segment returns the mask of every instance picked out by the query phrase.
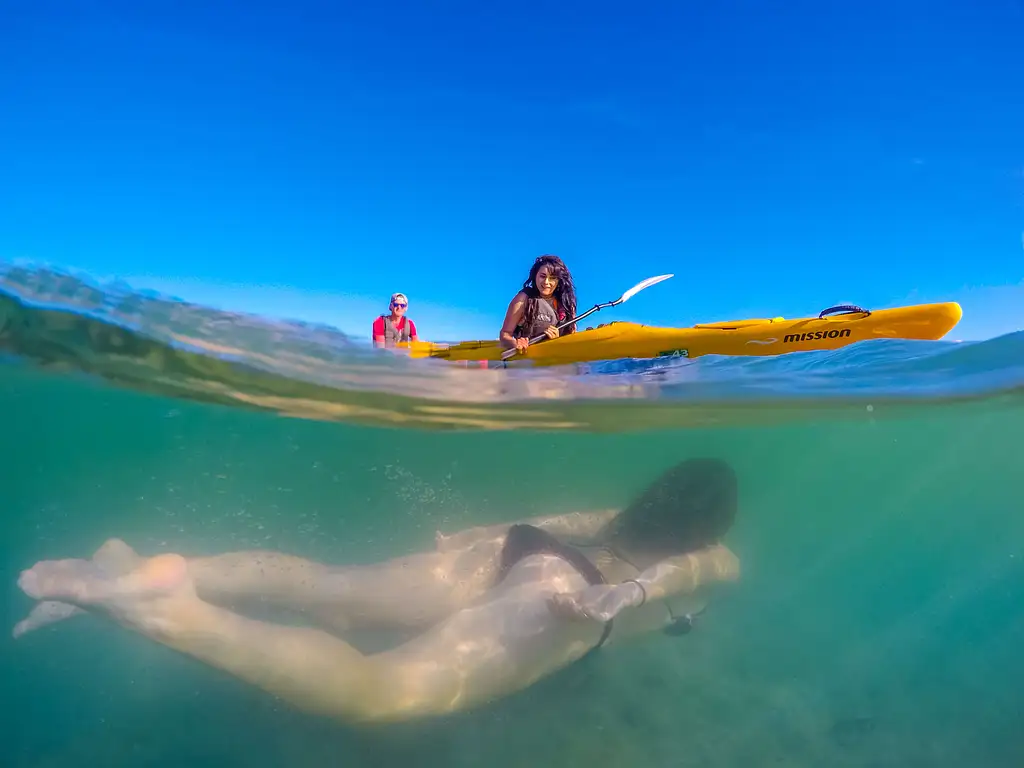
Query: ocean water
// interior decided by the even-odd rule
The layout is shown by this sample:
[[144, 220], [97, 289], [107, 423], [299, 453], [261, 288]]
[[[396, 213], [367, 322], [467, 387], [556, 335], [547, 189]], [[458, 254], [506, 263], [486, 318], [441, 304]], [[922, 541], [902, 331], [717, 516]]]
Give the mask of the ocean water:
[[230, 315], [42, 269], [7, 267], [0, 274], [0, 418], [3, 430], [0, 615], [11, 628], [32, 606], [15, 585], [19, 572], [41, 559], [89, 556], [107, 537], [118, 536], [143, 553], [204, 554], [251, 548], [274, 549], [332, 563], [370, 562], [434, 546], [434, 533], [543, 513], [623, 505], [668, 466], [688, 457], [715, 456], [731, 462], [740, 480], [740, 514], [725, 541], [742, 561], [742, 580], [718, 593], [694, 632], [611, 648], [532, 689], [472, 713], [360, 730], [304, 714], [237, 680], [92, 616], [78, 617], [3, 644], [0, 665], [3, 710], [0, 764], [15, 766], [929, 766], [1021, 766], [1024, 696], [1024, 332], [979, 343], [875, 343], [781, 358], [612, 363], [564, 370], [469, 370], [372, 351], [330, 329]]

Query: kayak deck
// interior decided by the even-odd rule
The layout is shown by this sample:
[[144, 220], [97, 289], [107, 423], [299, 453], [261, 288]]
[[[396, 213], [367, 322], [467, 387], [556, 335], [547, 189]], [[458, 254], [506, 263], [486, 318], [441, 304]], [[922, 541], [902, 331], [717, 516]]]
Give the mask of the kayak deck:
[[[531, 345], [524, 354], [518, 355], [512, 360], [530, 360], [533, 364], [552, 365], [630, 358], [684, 357], [691, 358], [710, 354], [737, 356], [769, 356], [801, 351], [832, 350], [860, 341], [882, 338], [925, 340], [939, 340], [955, 327], [962, 317], [961, 307], [954, 301], [871, 311], [843, 306], [843, 314], [831, 314], [788, 320], [781, 317], [707, 323], [681, 328], [657, 327], [628, 322], [613, 322], [553, 340]], [[477, 340], [448, 345], [425, 342], [406, 344], [412, 357], [427, 357], [458, 361], [500, 361], [503, 349], [496, 340]]]

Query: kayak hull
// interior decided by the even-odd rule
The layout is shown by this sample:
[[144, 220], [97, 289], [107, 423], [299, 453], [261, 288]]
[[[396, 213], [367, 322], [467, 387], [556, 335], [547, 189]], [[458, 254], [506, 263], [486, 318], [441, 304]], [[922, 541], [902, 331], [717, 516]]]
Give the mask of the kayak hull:
[[[793, 352], [837, 349], [859, 341], [884, 338], [894, 339], [939, 340], [955, 327], [962, 317], [961, 307], [956, 302], [947, 302], [788, 320], [780, 318], [709, 323], [681, 328], [654, 327], [630, 322], [614, 322], [534, 345], [508, 362], [528, 360], [534, 365], [556, 365], [627, 358], [644, 359], [663, 357], [692, 358], [708, 355], [751, 356], [771, 356]], [[500, 361], [503, 350], [496, 340], [479, 340], [447, 345], [428, 342], [414, 342], [407, 345], [411, 356], [437, 358], [453, 361]]]

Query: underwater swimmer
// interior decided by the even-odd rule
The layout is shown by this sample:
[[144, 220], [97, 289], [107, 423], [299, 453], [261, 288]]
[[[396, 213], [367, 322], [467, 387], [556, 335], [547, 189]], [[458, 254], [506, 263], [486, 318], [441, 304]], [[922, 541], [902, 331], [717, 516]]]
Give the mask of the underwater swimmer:
[[[39, 605], [15, 630], [16, 636], [82, 612], [94, 613], [286, 699], [298, 708], [354, 723], [397, 721], [464, 710], [514, 693], [574, 662], [600, 646], [657, 631], [686, 632], [694, 614], [691, 602], [710, 584], [738, 579], [739, 561], [720, 541], [734, 520], [737, 504], [736, 479], [730, 467], [720, 461], [700, 458], [671, 467], [623, 511], [576, 513], [466, 531], [438, 539], [436, 550], [367, 566], [335, 567], [272, 552], [244, 552], [189, 559], [173, 553], [144, 558], [116, 539], [105, 544], [91, 560], [42, 561], [20, 575], [19, 587]], [[249, 599], [300, 611], [325, 629], [274, 624], [250, 619], [221, 606]], [[339, 636], [359, 627], [415, 630], [411, 639], [391, 649], [365, 655]]]

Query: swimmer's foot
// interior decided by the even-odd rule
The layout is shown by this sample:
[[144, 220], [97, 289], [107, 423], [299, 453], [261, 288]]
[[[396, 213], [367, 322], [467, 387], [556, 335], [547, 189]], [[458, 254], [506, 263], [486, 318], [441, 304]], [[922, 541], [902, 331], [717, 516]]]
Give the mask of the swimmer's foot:
[[109, 575], [120, 575], [126, 573], [139, 565], [145, 559], [140, 556], [128, 545], [120, 539], [109, 539], [94, 553], [92, 561]]
[[[37, 604], [26, 618], [16, 624], [12, 632], [13, 638], [18, 638], [30, 632], [69, 618], [86, 614], [84, 610], [72, 604], [51, 600], [46, 600]], [[102, 571], [112, 577], [128, 573], [144, 560], [124, 542], [118, 539], [109, 539], [93, 555], [92, 562]]]
[[194, 598], [194, 588], [188, 576], [186, 561], [178, 554], [164, 554], [148, 559], [140, 559], [134, 569], [117, 575], [110, 575], [94, 561], [78, 560], [42, 561], [20, 575], [18, 585], [27, 595], [37, 600], [65, 603], [87, 610], [107, 613], [120, 622], [138, 626], [160, 613], [160, 606], [179, 599]]
[[15, 625], [11, 635], [16, 639], [30, 632], [60, 621], [86, 613], [83, 609], [71, 604], [54, 601], [43, 601], [36, 604], [27, 617]]

